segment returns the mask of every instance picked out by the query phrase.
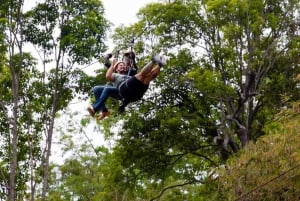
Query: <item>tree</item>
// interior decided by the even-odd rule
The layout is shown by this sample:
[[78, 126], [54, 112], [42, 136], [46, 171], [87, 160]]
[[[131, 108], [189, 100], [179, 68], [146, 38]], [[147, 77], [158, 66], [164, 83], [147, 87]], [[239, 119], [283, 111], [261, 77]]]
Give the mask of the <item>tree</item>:
[[[279, 99], [273, 98], [281, 93], [288, 93], [294, 101], [300, 95], [294, 92], [298, 61], [296, 52], [299, 48], [297, 22], [297, 8], [298, 2], [290, 1], [266, 2], [258, 1], [254, 3], [246, 1], [205, 1], [201, 2], [189, 1], [182, 3], [176, 1], [171, 4], [159, 4], [150, 6], [140, 13], [142, 18], [141, 23], [147, 26], [148, 20], [156, 25], [147, 27], [148, 32], [157, 37], [159, 46], [166, 48], [188, 45], [194, 47], [193, 52], [201, 51], [200, 56], [200, 69], [197, 65], [189, 74], [192, 82], [202, 95], [211, 96], [216, 100], [214, 106], [219, 112], [220, 131], [218, 135], [222, 139], [225, 149], [235, 133], [243, 147], [251, 140], [260, 135], [260, 125], [256, 125], [255, 121], [259, 119], [259, 124], [264, 125], [261, 115], [266, 108], [273, 107], [277, 108], [282, 106]], [[212, 72], [216, 78], [215, 82], [229, 87], [223, 94], [222, 89], [211, 93], [204, 87], [210, 83], [202, 84], [203, 76], [208, 72]], [[156, 16], [157, 10], [166, 10], [163, 15]], [[282, 78], [274, 79], [279, 73], [284, 71]], [[191, 14], [186, 16], [186, 12]], [[210, 91], [212, 87], [207, 87]]]
[[[89, 63], [93, 59], [99, 58], [101, 52], [106, 48], [104, 41], [109, 24], [103, 16], [104, 10], [100, 1], [63, 1], [47, 0], [38, 4], [31, 10], [26, 13], [22, 11], [23, 1], [11, 1], [1, 4], [1, 34], [1, 59], [8, 52], [7, 61], [1, 65], [1, 79], [1, 89], [4, 93], [1, 102], [1, 119], [5, 120], [1, 125], [2, 142], [6, 145], [1, 154], [2, 183], [8, 191], [3, 194], [3, 200], [7, 196], [9, 200], [23, 200], [26, 195], [26, 182], [30, 180], [30, 201], [39, 196], [45, 201], [48, 188], [49, 163], [55, 119], [59, 111], [68, 105], [77, 92], [82, 92], [79, 88], [80, 74], [86, 81], [87, 76], [80, 70], [74, 69], [74, 65], [81, 65]], [[38, 52], [43, 65], [37, 68], [33, 57], [29, 54], [23, 52], [24, 42], [33, 44]], [[36, 195], [36, 189], [42, 189], [41, 195]], [[11, 84], [12, 91], [5, 88]], [[9, 163], [10, 167], [5, 166], [5, 162]], [[10, 179], [5, 178], [9, 172]]]
[[[95, 146], [95, 142], [90, 139], [90, 129], [86, 129], [91, 119], [87, 118], [82, 120], [80, 124], [75, 121], [68, 122], [69, 128], [61, 127], [60, 132], [62, 133], [60, 141], [62, 145], [62, 155], [71, 155], [62, 164], [53, 164], [51, 168], [56, 169], [51, 173], [48, 200], [96, 200], [132, 200], [126, 191], [127, 187], [121, 185], [124, 181], [122, 166], [120, 166], [119, 162], [108, 149], [102, 146]], [[74, 133], [84, 136], [84, 140], [79, 143], [73, 139]]]
[[295, 200], [299, 199], [299, 171], [300, 166], [299, 159], [299, 102], [295, 102], [290, 104], [288, 108], [280, 111], [275, 117], [273, 122], [271, 122], [264, 128], [266, 135], [259, 138], [256, 144], [252, 143], [249, 144], [246, 149], [241, 152], [238, 157], [233, 158], [229, 160], [225, 168], [220, 168], [218, 172], [219, 177], [216, 179], [220, 189], [218, 196], [226, 200], [262, 200], [262, 198], [265, 200]]
[[[17, 186], [16, 181], [18, 170], [17, 162], [18, 152], [18, 123], [19, 111], [20, 109], [18, 104], [20, 96], [19, 87], [21, 77], [23, 62], [23, 38], [22, 29], [23, 19], [22, 10], [23, 2], [21, 0], [17, 1], [6, 2], [1, 5], [1, 10], [5, 12], [1, 12], [1, 28], [3, 32], [7, 30], [7, 34], [1, 34], [1, 54], [3, 59], [5, 58], [3, 53], [8, 52], [7, 65], [2, 69], [5, 74], [6, 69], [5, 67], [9, 68], [10, 81], [11, 87], [11, 101], [12, 115], [11, 119], [4, 113], [8, 110], [5, 108], [5, 104], [6, 98], [3, 102], [1, 101], [2, 114], [4, 114], [3, 119], [5, 123], [2, 125], [5, 125], [4, 129], [7, 133], [6, 137], [7, 141], [6, 147], [8, 148], [8, 156], [7, 154], [9, 165], [9, 171], [2, 170], [2, 174], [5, 175], [9, 174], [9, 180], [4, 182], [8, 200], [15, 200], [16, 196], [16, 192]], [[3, 80], [5, 84], [4, 86], [7, 86], [7, 78], [5, 75]], [[10, 124], [11, 130], [8, 129], [9, 127]]]
[[[68, 103], [74, 96], [72, 89], [72, 81], [75, 85], [78, 78], [75, 74], [79, 72], [73, 70], [74, 64], [85, 64], [89, 62], [94, 58], [99, 58], [100, 53], [106, 48], [103, 41], [108, 25], [107, 21], [103, 18], [103, 8], [101, 2], [97, 1], [45, 1], [45, 3], [38, 4], [33, 10], [28, 12], [26, 16], [26, 25], [25, 32], [27, 41], [32, 43], [41, 49], [43, 53], [43, 59], [44, 71], [48, 61], [54, 61], [54, 67], [50, 72], [49, 78], [49, 83], [45, 83], [50, 89], [51, 96], [49, 97], [50, 103], [45, 112], [49, 118], [45, 121], [46, 125], [46, 146], [44, 152], [43, 173], [44, 171], [43, 182], [42, 199], [45, 199], [48, 186], [49, 162], [55, 118], [58, 111], [67, 106]], [[57, 27], [60, 34], [56, 35]], [[48, 56], [53, 56], [52, 59]]]
[[[129, 27], [119, 27], [114, 37], [116, 44], [121, 45], [128, 43], [127, 38], [135, 38], [136, 45], [135, 49], [138, 57], [153, 51], [163, 51], [169, 56], [169, 62], [154, 85], [151, 98], [146, 96], [144, 100], [133, 105], [134, 111], [129, 108], [130, 114], [125, 118], [123, 129], [119, 129], [120, 138], [115, 148], [116, 153], [122, 161], [122, 165], [129, 170], [130, 174], [134, 179], [145, 178], [153, 179], [157, 183], [162, 180], [165, 182], [171, 172], [176, 173], [175, 180], [190, 184], [206, 183], [205, 176], [201, 178], [197, 173], [207, 172], [247, 145], [251, 140], [255, 140], [264, 133], [263, 127], [272, 117], [280, 107], [284, 106], [286, 102], [279, 98], [283, 94], [291, 100], [299, 99], [299, 92], [295, 78], [299, 71], [299, 57], [296, 52], [299, 52], [299, 22], [297, 16], [297, 8], [300, 2], [292, 1], [229, 1], [174, 1], [170, 3], [153, 3], [140, 10], [138, 14], [139, 22]], [[222, 161], [217, 160], [216, 153], [220, 153]], [[143, 62], [141, 58], [139, 65]]]

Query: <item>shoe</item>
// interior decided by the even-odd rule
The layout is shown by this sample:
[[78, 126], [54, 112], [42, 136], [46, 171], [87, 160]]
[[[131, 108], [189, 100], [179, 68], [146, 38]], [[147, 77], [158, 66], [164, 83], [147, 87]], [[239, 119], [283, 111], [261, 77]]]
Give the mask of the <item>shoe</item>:
[[166, 60], [164, 56], [162, 55], [156, 54], [153, 58], [153, 62], [158, 63], [161, 68], [163, 66], [166, 65]]
[[108, 111], [104, 112], [102, 112], [100, 116], [99, 115], [98, 120], [102, 120], [103, 119], [107, 116], [110, 115], [110, 112]]
[[87, 109], [90, 115], [93, 117], [95, 116], [95, 111], [92, 106], [89, 106]]

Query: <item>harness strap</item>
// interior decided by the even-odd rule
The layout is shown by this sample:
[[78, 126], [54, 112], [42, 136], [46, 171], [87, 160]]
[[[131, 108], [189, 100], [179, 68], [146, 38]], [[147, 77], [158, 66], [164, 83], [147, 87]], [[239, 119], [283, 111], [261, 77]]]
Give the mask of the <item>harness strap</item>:
[[130, 75], [131, 71], [132, 68], [133, 69], [134, 67], [133, 61], [134, 63], [133, 58], [133, 52], [134, 38], [133, 38], [130, 43], [131, 43], [130, 47], [129, 60], [130, 67], [131, 69], [129, 69], [128, 71], [128, 75]]

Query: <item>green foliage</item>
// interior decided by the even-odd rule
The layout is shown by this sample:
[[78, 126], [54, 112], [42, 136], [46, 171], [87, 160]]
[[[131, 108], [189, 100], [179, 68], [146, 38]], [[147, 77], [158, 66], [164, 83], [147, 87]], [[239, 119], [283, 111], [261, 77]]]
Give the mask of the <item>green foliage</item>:
[[[116, 29], [113, 37], [118, 49], [128, 48], [128, 43], [135, 38], [134, 48], [140, 68], [148, 61], [152, 52], [164, 52], [168, 58], [168, 64], [162, 68], [161, 74], [151, 85], [143, 100], [129, 105], [125, 114], [117, 114], [117, 102], [109, 99], [108, 104], [114, 113], [99, 125], [105, 132], [105, 137], [115, 137], [114, 147], [110, 150], [103, 147], [92, 147], [84, 142], [81, 146], [72, 140], [72, 135], [82, 134], [82, 130], [92, 122], [90, 118], [83, 118], [77, 127], [72, 127], [68, 121], [65, 130], [60, 130], [64, 155], [73, 150], [74, 155], [66, 160], [64, 164], [52, 167], [48, 200], [56, 200], [231, 200], [246, 193], [299, 163], [297, 137], [299, 120], [296, 112], [285, 112], [279, 115], [275, 122], [269, 123], [274, 113], [291, 101], [299, 100], [299, 82], [295, 79], [299, 73], [299, 28], [297, 20], [299, 1], [261, 1], [211, 0], [197, 1], [191, 0], [149, 4], [138, 12], [139, 22], [129, 27], [122, 26]], [[6, 183], [9, 176], [10, 130], [9, 113], [11, 109], [13, 72], [22, 72], [18, 91], [18, 144], [17, 195], [20, 200], [25, 197], [26, 183], [29, 179], [39, 187], [43, 181], [45, 155], [42, 151], [44, 134], [52, 134], [51, 127], [54, 117], [59, 117], [58, 111], [65, 109], [72, 99], [80, 93], [89, 93], [91, 88], [99, 83], [104, 83], [104, 69], [95, 77], [89, 76], [79, 69], [73, 69], [74, 64], [85, 64], [96, 58], [106, 49], [104, 42], [109, 24], [103, 16], [104, 12], [102, 2], [95, 0], [84, 0], [68, 1], [46, 0], [24, 15], [24, 25], [22, 29], [25, 41], [32, 44], [40, 50], [44, 72], [39, 71], [33, 58], [26, 53], [5, 58], [7, 30], [16, 30], [17, 12], [6, 12], [17, 9], [17, 1], [4, 2], [0, 7], [0, 77], [1, 91], [0, 129], [2, 150], [0, 151], [1, 161], [2, 183]], [[298, 192], [298, 175], [296, 170], [283, 175], [280, 181], [266, 186], [248, 195], [249, 200], [259, 200], [261, 195], [267, 200], [285, 197], [291, 201]], [[225, 159], [240, 149], [241, 145], [247, 148], [241, 152], [239, 160], [233, 158], [228, 161], [228, 169], [214, 173], [213, 169], [221, 164], [220, 153]], [[4, 62], [10, 58], [9, 66]], [[248, 142], [258, 139], [256, 144]], [[30, 167], [34, 173], [29, 175]], [[222, 190], [215, 194], [217, 188]], [[36, 198], [42, 193], [37, 192]]]
[[300, 138], [299, 133], [300, 129], [299, 106], [299, 102], [292, 105], [294, 106], [275, 115], [274, 122], [270, 122], [264, 129], [267, 135], [259, 138], [255, 144], [253, 143], [249, 144], [246, 149], [241, 152], [238, 156], [232, 157], [227, 163], [225, 169], [220, 169], [217, 174], [219, 176], [218, 181], [221, 194], [225, 200], [263, 200], [282, 200], [297, 200], [299, 195], [299, 176], [300, 172], [299, 167], [300, 162], [299, 153], [299, 144]]
[[8, 101], [9, 97], [11, 97], [11, 89], [10, 91], [11, 81], [9, 71], [9, 69], [5, 66], [1, 66], [0, 69], [0, 81], [1, 87], [0, 92], [1, 100], [4, 101]]
[[59, 7], [57, 3], [54, 1], [46, 1], [45, 3], [41, 3], [36, 6], [36, 7], [29, 11], [25, 14], [25, 21], [23, 33], [24, 33], [26, 41], [30, 41], [32, 44], [37, 45], [48, 51], [51, 51], [55, 44], [53, 40], [53, 33], [55, 30], [56, 25], [59, 15], [59, 10], [58, 12]]
[[79, 200], [111, 200], [118, 199], [118, 197], [123, 197], [123, 200], [132, 200], [126, 192], [127, 186], [122, 184], [126, 178], [122, 174], [122, 169], [118, 162], [110, 152], [105, 147], [96, 147], [93, 153], [90, 146], [87, 146], [79, 151], [80, 157], [73, 157], [66, 160], [63, 165], [58, 165], [57, 168], [54, 172], [54, 179], [50, 189], [49, 200], [74, 200], [75, 196]]
[[[0, 141], [2, 149], [0, 155], [0, 162], [6, 165], [1, 167], [2, 171], [1, 183], [4, 190], [11, 188], [16, 192], [14, 196], [17, 200], [34, 199], [45, 192], [35, 192], [35, 186], [41, 189], [47, 180], [47, 154], [51, 147], [54, 119], [60, 110], [65, 109], [77, 93], [86, 92], [92, 81], [88, 82], [86, 78], [79, 82], [82, 76], [89, 77], [80, 70], [73, 71], [72, 67], [75, 63], [85, 64], [96, 58], [105, 50], [104, 40], [108, 29], [108, 24], [104, 16], [103, 4], [99, 1], [66, 1], [46, 0], [39, 3], [31, 10], [24, 14], [21, 8], [22, 1], [14, 1], [4, 2], [0, 6], [0, 59], [0, 80], [1, 86], [0, 117], [1, 121], [0, 128]], [[42, 66], [36, 66], [38, 61], [29, 54], [23, 51], [24, 42], [34, 45], [40, 56]], [[7, 199], [7, 194], [2, 193], [0, 199]], [[27, 187], [30, 188], [30, 195], [26, 195]], [[69, 27], [74, 26], [69, 32], [64, 31]], [[11, 179], [15, 175], [15, 186]], [[16, 171], [12, 168], [11, 164], [16, 165]], [[26, 186], [29, 182], [33, 186]], [[44, 69], [43, 73], [38, 69]], [[72, 40], [66, 42], [67, 38]], [[80, 89], [81, 85], [85, 88]]]
[[66, 1], [66, 4], [63, 5], [65, 12], [69, 14], [70, 20], [64, 22], [62, 27], [61, 36], [61, 47], [67, 51], [69, 55], [75, 57], [75, 61], [82, 64], [90, 60], [90, 58], [100, 58], [100, 53], [106, 48], [103, 41], [106, 32], [108, 28], [108, 24], [103, 15], [104, 14], [104, 10], [100, 1], [93, 1], [95, 0], [85, 1], [82, 0], [77, 2], [75, 1], [70, 2]]
[[224, 85], [221, 78], [221, 75], [217, 72], [206, 70], [201, 71], [199, 68], [197, 68], [189, 72], [188, 77], [190, 78], [197, 88], [202, 93], [208, 96], [215, 97], [215, 99], [222, 97], [234, 96], [235, 94], [234, 89], [228, 85]]
[[[299, 58], [296, 53], [300, 47], [297, 34], [298, 30], [297, 9], [300, 2], [292, 1], [285, 2], [279, 1], [237, 1], [233, 0], [223, 1], [216, 0], [198, 1], [191, 0], [149, 4], [138, 12], [139, 22], [129, 27], [122, 26], [117, 29], [114, 38], [118, 45], [127, 46], [129, 38], [135, 38], [139, 61], [139, 65], [145, 60], [144, 55], [153, 52], [164, 52], [168, 58], [168, 64], [162, 68], [161, 75], [155, 81], [142, 101], [129, 105], [128, 110], [129, 114], [124, 114], [123, 127], [118, 129], [118, 138], [114, 151], [129, 175], [133, 178], [130, 183], [133, 188], [138, 186], [137, 181], [141, 182], [145, 178], [153, 180], [153, 184], [148, 186], [152, 194], [157, 190], [170, 197], [180, 200], [185, 198], [182, 189], [192, 187], [186, 192], [190, 193], [196, 189], [200, 190], [196, 199], [204, 199], [200, 192], [205, 192], [205, 187], [212, 193], [216, 183], [205, 176], [198, 180], [192, 180], [201, 172], [207, 172], [222, 162], [217, 157], [221, 155], [224, 162], [231, 155], [237, 152], [251, 141], [265, 134], [264, 126], [282, 106], [288, 105], [286, 101], [277, 97], [283, 96], [291, 100], [299, 100], [299, 92], [295, 78], [299, 73]], [[166, 187], [177, 182], [182, 183], [189, 181], [194, 181], [193, 185], [186, 185], [175, 190], [163, 191]], [[108, 135], [115, 135], [110, 129], [115, 127], [115, 121], [105, 124]], [[217, 199], [221, 200], [222, 196], [210, 194], [211, 200]]]
[[[124, 123], [123, 129], [118, 129], [118, 135], [121, 136], [113, 150], [115, 154], [116, 159], [120, 161], [122, 167], [126, 174], [127, 180], [126, 184], [132, 189], [131, 192], [145, 199], [152, 199], [158, 195], [163, 200], [173, 200], [190, 197], [191, 201], [196, 198], [189, 194], [203, 182], [207, 172], [211, 166], [216, 166], [219, 162], [214, 145], [210, 144], [215, 136], [217, 135], [213, 120], [208, 117], [214, 116], [206, 98], [199, 93], [195, 93], [188, 79], [184, 79], [181, 75], [186, 73], [188, 69], [192, 68], [195, 64], [188, 50], [184, 50], [178, 53], [178, 58], [170, 54], [170, 63], [176, 65], [176, 67], [165, 67], [162, 72], [155, 82], [156, 86], [153, 91], [150, 89], [143, 101], [130, 105], [130, 115], [123, 115]], [[162, 195], [159, 193], [167, 187], [171, 188]], [[141, 184], [148, 187], [141, 189]]]
[[[109, 24], [103, 15], [104, 13], [102, 2], [93, 0], [85, 1], [80, 0], [76, 1], [56, 1], [48, 0], [43, 3], [39, 3], [34, 9], [26, 13], [25, 18], [24, 34], [27, 41], [39, 46], [43, 48], [48, 53], [53, 52], [53, 49], [58, 47], [68, 56], [72, 63], [86, 64], [94, 58], [99, 59], [102, 51], [106, 48], [104, 41]], [[55, 36], [59, 24], [59, 36]]]
[[[40, 144], [41, 136], [39, 133], [43, 128], [43, 120], [40, 113], [45, 108], [41, 108], [39, 97], [45, 95], [39, 93], [38, 83], [40, 83], [40, 75], [34, 67], [36, 61], [27, 53], [23, 53], [24, 72], [21, 77], [19, 86], [22, 90], [18, 93], [20, 94], [18, 126], [18, 148], [19, 152], [17, 153], [18, 163], [16, 174], [17, 175], [15, 188], [17, 192], [17, 198], [18, 196], [21, 200], [25, 194], [26, 188], [26, 184], [29, 178], [29, 163], [30, 159], [37, 161], [41, 153]], [[12, 101], [12, 91], [11, 87], [12, 83], [11, 70], [4, 66], [1, 70], [1, 107], [0, 114], [1, 121], [0, 130], [1, 138], [0, 138], [2, 150], [1, 149], [0, 160], [3, 164], [1, 167], [3, 173], [1, 179], [2, 183], [8, 183], [9, 179], [9, 174], [4, 173], [9, 171], [9, 164], [11, 153], [11, 146], [10, 135], [11, 135], [9, 114], [10, 110], [9, 107]], [[20, 60], [20, 55], [12, 55], [12, 63], [15, 67]], [[3, 193], [0, 197], [4, 199], [7, 195]], [[27, 81], [31, 80], [31, 82]]]

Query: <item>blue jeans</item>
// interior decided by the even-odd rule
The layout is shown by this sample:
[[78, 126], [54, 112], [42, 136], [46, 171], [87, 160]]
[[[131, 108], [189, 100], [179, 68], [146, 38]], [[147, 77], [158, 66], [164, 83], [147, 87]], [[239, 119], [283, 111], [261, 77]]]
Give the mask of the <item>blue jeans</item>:
[[95, 97], [95, 101], [93, 105], [92, 105], [95, 111], [95, 112], [102, 111], [107, 111], [107, 109], [105, 105], [105, 102], [109, 96], [116, 98], [120, 97], [119, 96], [119, 92], [117, 88], [113, 86], [106, 85], [102, 85], [100, 86], [96, 86], [93, 88], [93, 92]]

